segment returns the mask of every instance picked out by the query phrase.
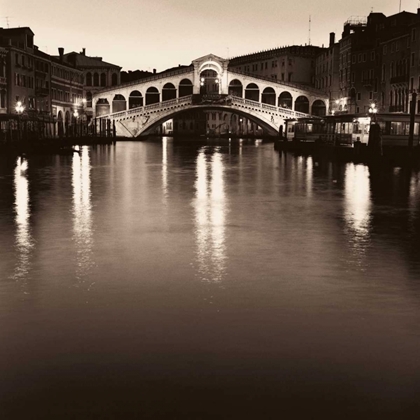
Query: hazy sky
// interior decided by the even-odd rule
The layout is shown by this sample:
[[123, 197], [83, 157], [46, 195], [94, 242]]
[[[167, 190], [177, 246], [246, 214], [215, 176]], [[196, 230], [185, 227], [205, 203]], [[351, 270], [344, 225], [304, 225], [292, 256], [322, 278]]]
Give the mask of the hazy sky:
[[57, 54], [57, 47], [65, 47], [65, 52], [87, 50], [87, 55], [102, 56], [105, 61], [122, 66], [124, 70], [140, 69], [161, 71], [179, 64], [190, 64], [193, 59], [212, 53], [225, 58], [286, 45], [309, 43], [309, 16], [311, 16], [311, 45], [328, 45], [329, 32], [336, 32], [336, 39], [340, 38], [344, 23], [350, 16], [367, 16], [371, 11], [382, 12], [387, 16], [398, 13], [401, 2], [401, 10], [416, 13], [419, 0], [354, 0], [350, 1], [330, 0], [207, 0], [42, 0], [0, 0], [0, 26], [7, 27], [7, 16], [10, 27], [29, 26], [35, 34], [35, 43], [42, 50], [51, 54]]

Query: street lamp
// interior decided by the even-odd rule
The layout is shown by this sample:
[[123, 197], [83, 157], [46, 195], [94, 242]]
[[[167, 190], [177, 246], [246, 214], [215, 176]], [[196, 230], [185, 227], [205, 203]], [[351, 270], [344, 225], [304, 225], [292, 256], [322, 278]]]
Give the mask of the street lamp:
[[25, 108], [22, 103], [23, 102], [19, 101], [16, 104], [16, 105], [15, 109], [18, 114], [22, 114]]
[[18, 140], [20, 141], [22, 136], [21, 135], [21, 116], [25, 108], [22, 103], [21, 101], [17, 101], [15, 108], [16, 111], [18, 116], [17, 120], [18, 126]]
[[371, 103], [369, 110], [369, 113], [372, 114], [372, 119], [375, 123], [376, 119], [376, 114], [378, 111], [377, 107], [376, 109], [376, 105], [375, 103]]

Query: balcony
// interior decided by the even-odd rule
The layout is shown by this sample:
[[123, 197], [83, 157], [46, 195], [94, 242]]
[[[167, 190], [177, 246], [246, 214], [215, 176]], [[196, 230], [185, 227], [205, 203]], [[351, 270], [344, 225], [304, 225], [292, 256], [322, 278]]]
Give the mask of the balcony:
[[6, 77], [0, 77], [0, 85], [7, 85], [7, 81]]

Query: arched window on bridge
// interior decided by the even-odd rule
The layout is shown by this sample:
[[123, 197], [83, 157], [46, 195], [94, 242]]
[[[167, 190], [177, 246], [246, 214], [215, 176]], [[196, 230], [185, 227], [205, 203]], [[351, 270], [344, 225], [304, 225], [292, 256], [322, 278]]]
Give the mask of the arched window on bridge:
[[292, 109], [293, 101], [292, 96], [289, 92], [285, 91], [280, 94], [278, 98], [278, 106], [284, 108]]
[[95, 72], [93, 76], [93, 85], [95, 86], [99, 86], [99, 77], [98, 73]]
[[245, 90], [245, 99], [247, 99], [259, 102], [260, 100], [260, 92], [259, 88], [256, 84], [252, 83], [251, 83], [249, 84], [248, 84]]
[[229, 85], [229, 95], [242, 98], [243, 96], [243, 86], [241, 82], [239, 80], [235, 79], [231, 81]]
[[312, 105], [312, 110], [311, 114], [313, 115], [320, 116], [325, 116], [326, 114], [326, 106], [323, 100], [315, 100], [313, 104]]
[[108, 100], [105, 98], [99, 98], [97, 102], [96, 103], [96, 108], [95, 112], [97, 116], [99, 116], [109, 114], [110, 110], [110, 106]]
[[182, 79], [179, 85], [179, 96], [180, 98], [186, 96], [192, 95], [193, 93], [193, 86], [192, 82], [188, 79]]
[[86, 75], [86, 85], [88, 86], [92, 86], [92, 75], [89, 71]]
[[129, 100], [129, 109], [140, 107], [144, 106], [143, 105], [143, 97], [141, 93], [139, 91], [135, 90], [130, 93]]
[[160, 102], [160, 94], [157, 88], [155, 87], [149, 87], [146, 92], [146, 105], [154, 104]]
[[120, 94], [116, 94], [113, 99], [112, 106], [112, 111], [113, 113], [122, 111], [126, 110], [126, 100], [124, 96]]
[[266, 104], [273, 105], [275, 106], [276, 98], [276, 94], [273, 88], [269, 87], [268, 87], [263, 90], [262, 95], [261, 102]]
[[106, 86], [106, 75], [105, 73], [101, 73], [100, 78], [100, 84], [102, 87]]
[[176, 97], [176, 90], [175, 86], [171, 83], [167, 83], [163, 86], [162, 91], [162, 101], [166, 101], [168, 100], [175, 99]]
[[219, 94], [220, 82], [218, 74], [215, 70], [210, 69], [206, 69], [200, 73], [200, 93], [204, 95], [214, 95]]
[[309, 101], [307, 97], [302, 95], [301, 94], [295, 101], [295, 111], [309, 114]]
[[112, 76], [112, 86], [116, 86], [118, 83], [118, 77], [116, 73], [113, 73]]
[[92, 107], [92, 94], [89, 90], [86, 94], [86, 107]]

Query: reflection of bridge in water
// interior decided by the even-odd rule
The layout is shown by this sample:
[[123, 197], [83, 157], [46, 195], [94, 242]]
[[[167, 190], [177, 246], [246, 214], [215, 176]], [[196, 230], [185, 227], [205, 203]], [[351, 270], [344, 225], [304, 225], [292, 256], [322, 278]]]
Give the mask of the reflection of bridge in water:
[[316, 89], [298, 84], [278, 81], [228, 69], [228, 60], [210, 54], [193, 61], [190, 66], [154, 75], [148, 78], [103, 90], [94, 95], [93, 104], [95, 116], [105, 125], [107, 120], [115, 123], [117, 135], [127, 137], [136, 137], [149, 132], [168, 120], [188, 110], [200, 109], [225, 111], [244, 116], [265, 130], [268, 134], [277, 134], [287, 119], [311, 115], [323, 116], [328, 108], [328, 98], [324, 93]]

